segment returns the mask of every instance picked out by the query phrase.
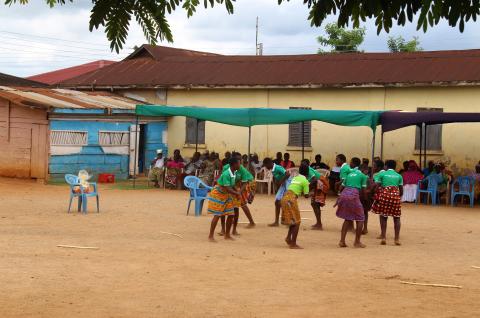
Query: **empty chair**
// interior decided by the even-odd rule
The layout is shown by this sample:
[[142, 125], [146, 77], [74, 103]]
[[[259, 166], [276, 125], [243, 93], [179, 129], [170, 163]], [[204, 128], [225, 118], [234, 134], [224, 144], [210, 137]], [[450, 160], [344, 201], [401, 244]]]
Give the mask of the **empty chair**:
[[320, 174], [326, 178], [328, 178], [330, 175], [330, 170], [326, 169], [317, 169], [316, 171], [320, 173]]
[[88, 183], [93, 187], [93, 191], [85, 191], [81, 185], [78, 176], [70, 174], [65, 175], [65, 180], [70, 187], [70, 198], [69, 202], [68, 213], [70, 213], [72, 201], [76, 196], [78, 199], [78, 212], [83, 211], [83, 213], [87, 213], [87, 198], [95, 196], [97, 205], [97, 214], [99, 211], [99, 197], [97, 189], [97, 183], [93, 182]]
[[203, 204], [212, 188], [204, 183], [202, 180], [197, 177], [193, 176], [187, 176], [184, 180], [185, 187], [189, 189], [190, 193], [189, 199], [187, 207], [187, 216], [189, 213], [190, 206], [192, 201], [195, 201], [195, 215], [199, 217], [202, 213]]
[[[428, 176], [423, 180], [419, 181], [417, 187], [417, 192], [416, 203], [418, 204], [421, 198], [421, 193], [427, 194], [427, 199], [423, 201], [427, 204], [429, 196], [431, 199], [432, 205], [436, 205], [437, 204], [439, 200], [438, 185], [437, 181]], [[426, 189], [422, 189], [422, 188], [426, 183]]]
[[267, 194], [272, 194], [273, 176], [272, 172], [264, 167], [262, 167], [260, 171], [255, 174], [255, 182], [258, 184], [266, 184], [267, 186]]
[[461, 176], [456, 179], [451, 186], [451, 205], [454, 206], [455, 204], [455, 200], [457, 196], [461, 196], [463, 201], [463, 197], [468, 197], [470, 201], [470, 206], [473, 207], [474, 205], [474, 197], [475, 183], [473, 178], [466, 176]]

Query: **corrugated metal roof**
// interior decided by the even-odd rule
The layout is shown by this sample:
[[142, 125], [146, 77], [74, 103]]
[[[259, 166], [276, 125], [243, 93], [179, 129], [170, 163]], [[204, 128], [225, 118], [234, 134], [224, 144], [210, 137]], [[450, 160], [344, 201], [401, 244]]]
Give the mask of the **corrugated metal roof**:
[[115, 61], [103, 60], [99, 60], [92, 62], [88, 63], [71, 67], [40, 74], [28, 77], [27, 79], [51, 85], [56, 84], [61, 82], [87, 73], [115, 63]]
[[132, 99], [127, 98], [114, 94], [103, 92], [85, 92], [63, 89], [11, 87], [0, 86], [0, 97], [21, 105], [38, 107], [43, 108], [89, 109], [113, 109], [134, 110], [138, 102]]
[[404, 53], [342, 53], [276, 56], [234, 56], [193, 54], [187, 55], [181, 51], [177, 56], [170, 51], [162, 57], [161, 50], [154, 54], [149, 46], [142, 46], [143, 51], [139, 51], [122, 61], [93, 72], [65, 81], [61, 85], [65, 87], [143, 87], [147, 88], [158, 87], [327, 87], [362, 86], [368, 85], [381, 86], [400, 85], [404, 86], [427, 85], [453, 85], [473, 83], [480, 83], [480, 50], [441, 51]]
[[27, 87], [44, 87], [48, 86], [43, 83], [32, 80], [27, 79], [10, 75], [2, 73], [0, 73], [0, 85], [10, 86]]

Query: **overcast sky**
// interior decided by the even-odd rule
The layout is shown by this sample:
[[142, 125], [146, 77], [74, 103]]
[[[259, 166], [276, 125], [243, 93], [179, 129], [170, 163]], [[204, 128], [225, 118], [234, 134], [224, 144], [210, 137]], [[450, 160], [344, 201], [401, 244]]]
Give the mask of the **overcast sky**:
[[[0, 72], [7, 73], [18, 76], [27, 76], [101, 59], [120, 60], [132, 51], [132, 46], [146, 43], [139, 27], [133, 24], [124, 50], [119, 54], [110, 52], [103, 30], [88, 31], [88, 26], [91, 4], [90, 0], [76, 0], [74, 4], [69, 4], [51, 9], [41, 0], [36, 0], [25, 6], [17, 5], [7, 7], [0, 3]], [[237, 0], [234, 15], [228, 15], [222, 6], [206, 10], [200, 8], [193, 18], [187, 19], [185, 11], [179, 10], [169, 17], [175, 40], [173, 44], [163, 43], [162, 45], [227, 54], [255, 54], [255, 22], [257, 15], [260, 20], [260, 40], [264, 45], [264, 54], [314, 54], [318, 48], [316, 37], [324, 33], [322, 28], [313, 28], [307, 20], [308, 10], [300, 1], [291, 1], [278, 6], [276, 0]], [[367, 33], [362, 49], [367, 52], [387, 51], [386, 41], [389, 35], [402, 35], [406, 40], [418, 35], [422, 47], [427, 50], [463, 49], [480, 48], [480, 23], [468, 23], [463, 34], [445, 23], [428, 30], [426, 34], [415, 31], [415, 24], [401, 28], [396, 26], [388, 35], [384, 31], [378, 36], [373, 22], [369, 21], [365, 25]]]

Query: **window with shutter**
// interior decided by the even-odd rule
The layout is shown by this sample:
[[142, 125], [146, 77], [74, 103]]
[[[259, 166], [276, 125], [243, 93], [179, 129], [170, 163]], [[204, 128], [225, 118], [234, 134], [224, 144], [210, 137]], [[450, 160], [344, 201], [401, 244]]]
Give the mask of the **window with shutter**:
[[130, 135], [128, 131], [100, 131], [99, 134], [99, 144], [102, 146], [128, 146], [129, 144]]
[[[426, 150], [437, 151], [442, 151], [442, 125], [430, 125], [426, 127], [426, 141]], [[417, 126], [416, 131], [415, 146], [415, 150], [420, 150], [420, 140], [421, 128]], [[443, 108], [417, 108], [417, 112], [443, 112]], [[422, 149], [424, 146], [422, 144]]]
[[53, 146], [84, 146], [88, 144], [87, 137], [88, 139], [88, 133], [85, 131], [55, 130], [51, 130], [50, 135], [50, 144]]
[[[297, 147], [302, 147], [302, 122], [298, 123], [289, 124], [289, 131], [288, 146]], [[304, 147], [311, 147], [311, 121], [303, 121], [304, 143]], [[290, 107], [290, 109], [312, 109], [310, 108], [294, 107]]]
[[[195, 118], [186, 118], [186, 138], [185, 143], [188, 144], [196, 144], [197, 140], [196, 133], [197, 135], [197, 119]], [[198, 144], [205, 144], [205, 121], [200, 121], [199, 119], [198, 124]]]

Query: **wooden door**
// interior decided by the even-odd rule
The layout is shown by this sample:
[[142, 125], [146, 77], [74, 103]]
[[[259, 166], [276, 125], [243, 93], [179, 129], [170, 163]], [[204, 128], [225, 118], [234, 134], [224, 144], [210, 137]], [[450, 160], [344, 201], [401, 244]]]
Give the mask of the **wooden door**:
[[48, 155], [49, 143], [48, 136], [48, 132], [47, 125], [33, 124], [32, 127], [32, 137], [30, 163], [31, 168], [30, 177], [40, 179], [46, 179], [47, 175]]

